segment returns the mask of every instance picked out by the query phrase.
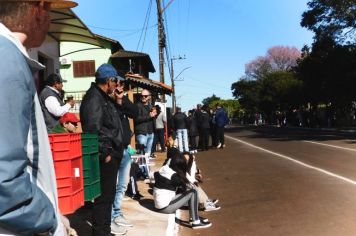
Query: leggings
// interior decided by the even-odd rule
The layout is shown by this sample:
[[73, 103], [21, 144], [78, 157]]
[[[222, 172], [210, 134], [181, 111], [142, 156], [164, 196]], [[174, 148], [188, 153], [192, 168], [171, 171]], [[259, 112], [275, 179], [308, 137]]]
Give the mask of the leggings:
[[164, 208], [159, 210], [159, 212], [169, 214], [174, 213], [175, 211], [188, 203], [189, 209], [190, 219], [191, 217], [193, 221], [195, 221], [199, 220], [198, 211], [198, 194], [196, 190], [195, 189], [191, 189], [184, 192], [185, 193], [178, 194], [174, 197], [168, 206]]

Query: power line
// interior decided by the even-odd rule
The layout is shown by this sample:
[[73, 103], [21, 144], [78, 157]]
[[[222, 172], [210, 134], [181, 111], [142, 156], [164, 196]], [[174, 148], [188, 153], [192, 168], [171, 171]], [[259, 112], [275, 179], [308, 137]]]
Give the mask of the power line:
[[149, 5], [147, 10], [145, 19], [141, 33], [137, 46], [136, 50], [138, 50], [142, 37], [144, 34], [144, 38], [142, 42], [141, 52], [142, 52], [144, 45], [147, 31], [147, 27], [149, 20], [152, 4], [152, 0], [150, 0]]
[[[103, 29], [101, 30], [115, 31], [119, 32], [122, 31], [127, 32], [129, 31], [134, 32], [132, 31], [136, 32], [140, 31], [144, 29], [145, 29], [145, 28], [133, 29], [125, 29], [109, 28], [96, 26], [90, 25], [86, 25], [90, 27], [90, 28]], [[157, 27], [157, 24], [153, 24], [155, 25], [152, 25], [148, 27], [146, 25], [146, 29], [147, 28], [152, 28]]]

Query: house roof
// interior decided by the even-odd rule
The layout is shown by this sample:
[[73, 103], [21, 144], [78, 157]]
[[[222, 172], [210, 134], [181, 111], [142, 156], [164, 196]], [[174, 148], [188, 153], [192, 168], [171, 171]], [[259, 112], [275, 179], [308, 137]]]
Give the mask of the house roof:
[[115, 48], [114, 52], [115, 51], [120, 50], [124, 50], [124, 49], [120, 42], [116, 40], [100, 35], [96, 34], [94, 34], [97, 39], [98, 37], [98, 39], [106, 41], [112, 44], [113, 45], [113, 49]]
[[119, 58], [130, 59], [141, 59], [143, 64], [145, 65], [147, 70], [150, 72], [156, 72], [155, 68], [154, 68], [153, 64], [149, 55], [145, 53], [132, 51], [122, 50], [118, 50], [118, 51], [112, 54], [111, 57], [112, 59], [116, 58], [121, 59]]
[[151, 91], [155, 91], [159, 93], [165, 94], [169, 94], [170, 95], [173, 91], [172, 87], [161, 82], [152, 80], [148, 78], [146, 78], [140, 75], [136, 74], [131, 74], [129, 73], [125, 75], [126, 80], [130, 82], [132, 84], [139, 87], [150, 90]]
[[58, 42], [78, 42], [85, 43], [97, 46], [102, 47], [96, 36], [90, 30], [71, 9], [53, 9], [51, 12], [51, 22], [48, 34]]

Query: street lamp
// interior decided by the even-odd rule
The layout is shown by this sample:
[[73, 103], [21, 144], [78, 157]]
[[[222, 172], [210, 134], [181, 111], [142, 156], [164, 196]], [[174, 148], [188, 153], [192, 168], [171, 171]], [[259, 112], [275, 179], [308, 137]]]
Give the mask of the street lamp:
[[180, 72], [175, 78], [174, 75], [174, 71], [173, 60], [181, 60], [186, 59], [184, 56], [184, 58], [180, 56], [177, 58], [171, 58], [171, 77], [172, 91], [173, 89], [172, 96], [172, 105], [173, 113], [177, 112], [176, 111], [176, 105], [175, 86], [175, 82], [174, 82], [176, 78], [180, 75], [186, 70], [190, 68], [191, 67], [187, 67], [180, 71]]

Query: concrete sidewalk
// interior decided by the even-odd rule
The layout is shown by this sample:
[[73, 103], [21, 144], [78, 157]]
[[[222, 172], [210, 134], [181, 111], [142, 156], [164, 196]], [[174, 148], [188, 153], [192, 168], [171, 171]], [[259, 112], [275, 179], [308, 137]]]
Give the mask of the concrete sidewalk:
[[[138, 188], [141, 194], [144, 196], [139, 202], [132, 199], [122, 201], [122, 207], [125, 217], [135, 225], [132, 227], [127, 227], [128, 231], [126, 235], [131, 236], [136, 236], [140, 235], [149, 236], [166, 235], [171, 236], [176, 235], [175, 230], [175, 214], [162, 214], [155, 211], [152, 190], [148, 180], [145, 181], [138, 181]], [[91, 220], [91, 204], [87, 202], [85, 206], [79, 209], [73, 214], [67, 216], [71, 223], [71, 227], [75, 229], [79, 236], [91, 236], [91, 228], [90, 224]], [[152, 163], [151, 170], [155, 171], [159, 169], [166, 158], [166, 153], [157, 153], [157, 158], [150, 161]]]

